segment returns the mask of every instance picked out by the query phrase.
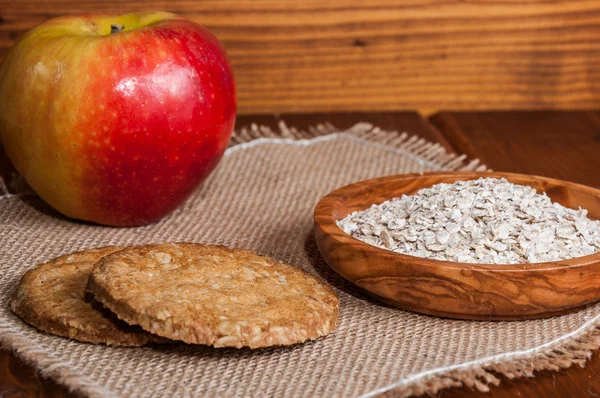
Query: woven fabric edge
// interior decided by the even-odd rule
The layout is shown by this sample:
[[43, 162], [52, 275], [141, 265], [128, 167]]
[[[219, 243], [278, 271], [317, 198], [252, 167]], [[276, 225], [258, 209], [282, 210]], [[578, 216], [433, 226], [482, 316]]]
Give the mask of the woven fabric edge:
[[363, 122], [354, 125], [346, 130], [341, 130], [329, 123], [318, 124], [305, 130], [300, 130], [294, 127], [288, 127], [284, 121], [279, 121], [276, 131], [270, 127], [254, 124], [242, 127], [234, 133], [230, 142], [230, 148], [241, 144], [245, 144], [256, 140], [273, 139], [308, 140], [335, 134], [342, 134], [351, 136], [377, 145], [395, 149], [412, 158], [417, 158], [426, 161], [428, 166], [438, 170], [453, 171], [466, 171], [470, 170], [479, 171], [487, 170], [486, 166], [481, 164], [478, 159], [468, 160], [466, 156], [449, 153], [442, 145], [428, 141], [415, 135], [411, 135], [406, 132], [388, 131], [382, 129], [369, 123]]
[[[575, 364], [584, 367], [586, 362], [600, 346], [600, 315], [581, 327], [577, 334], [543, 348], [534, 354], [519, 355], [515, 358], [505, 358], [512, 353], [505, 354], [502, 358], [490, 359], [488, 363], [482, 363], [446, 369], [442, 368], [431, 370], [429, 374], [406, 381], [401, 381], [365, 394], [362, 397], [383, 396], [404, 397], [435, 393], [446, 388], [466, 386], [487, 393], [490, 385], [500, 385], [499, 374], [509, 379], [524, 377], [535, 377], [534, 372], [544, 370], [555, 371], [568, 368]], [[466, 170], [485, 171], [486, 167], [477, 160], [467, 160], [466, 156], [448, 153], [441, 145], [404, 133], [386, 131], [367, 123], [359, 123], [344, 131], [340, 131], [332, 125], [327, 123], [301, 130], [288, 126], [281, 120], [277, 130], [254, 124], [237, 130], [232, 137], [229, 149], [258, 140], [272, 139], [307, 140], [338, 133], [348, 134], [362, 141], [395, 149], [406, 155], [423, 159], [436, 169], [449, 171]], [[0, 324], [0, 346], [13, 352], [19, 358], [35, 367], [40, 375], [54, 380], [68, 389], [92, 397], [106, 397], [112, 394], [85, 376], [74, 371], [32, 343], [12, 332], [10, 325]], [[18, 181], [14, 184], [8, 184], [0, 177], [0, 198], [31, 194], [30, 191], [14, 192], [8, 187], [24, 185]]]
[[600, 314], [583, 325], [574, 333], [565, 338], [559, 338], [547, 344], [533, 348], [524, 352], [508, 353], [479, 360], [474, 364], [457, 365], [448, 369], [441, 368], [430, 370], [427, 374], [409, 381], [401, 381], [365, 394], [360, 398], [366, 398], [378, 396], [393, 397], [409, 397], [427, 394], [435, 394], [443, 389], [457, 387], [468, 387], [484, 393], [490, 391], [490, 385], [499, 386], [502, 382], [498, 376], [503, 376], [510, 380], [526, 377], [531, 378], [535, 377], [535, 372], [547, 370], [552, 371], [560, 371], [578, 364], [582, 369], [591, 358], [594, 351], [600, 349]]
[[4, 324], [0, 324], [0, 348], [11, 352], [19, 359], [36, 369], [36, 373], [45, 378], [51, 379], [57, 383], [65, 387], [68, 391], [81, 394], [93, 398], [100, 397], [104, 398], [114, 396], [109, 391], [95, 383], [86, 376], [74, 371], [67, 365], [41, 349], [37, 344], [31, 342], [15, 333], [10, 325]]

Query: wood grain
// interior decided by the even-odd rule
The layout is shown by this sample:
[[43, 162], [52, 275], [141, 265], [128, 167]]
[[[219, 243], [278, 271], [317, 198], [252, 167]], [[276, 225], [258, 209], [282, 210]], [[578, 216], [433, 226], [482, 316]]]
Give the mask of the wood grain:
[[501, 112], [442, 112], [432, 116], [430, 121], [439, 128], [457, 152], [466, 154], [472, 158], [478, 158], [489, 167], [497, 171], [516, 172], [540, 175], [577, 182], [600, 189], [600, 111], [590, 111], [563, 112], [543, 111]]
[[0, 351], [0, 397], [7, 398], [24, 398], [28, 397], [49, 398], [74, 398], [75, 394], [70, 394], [64, 387], [60, 386], [49, 380], [43, 380], [37, 376], [32, 368], [5, 351]]
[[465, 172], [435, 172], [420, 174], [389, 176], [363, 181], [337, 189], [321, 199], [314, 211], [316, 241], [322, 256], [335, 271], [379, 300], [398, 307], [426, 314], [463, 319], [492, 320], [519, 320], [554, 316], [600, 300], [600, 253], [573, 259], [543, 263], [506, 265], [486, 264], [465, 264], [414, 257], [379, 248], [353, 238], [338, 227], [335, 222], [349, 214], [406, 194], [411, 195], [422, 189], [437, 184], [476, 179], [481, 177], [504, 178], [513, 183], [531, 186], [539, 192], [544, 192], [554, 201], [571, 208], [586, 208], [590, 218], [600, 219], [600, 190], [556, 179], [509, 173]]
[[308, 129], [320, 123], [327, 123], [331, 124], [341, 131], [345, 130], [360, 122], [371, 123], [380, 128], [387, 131], [405, 132], [410, 135], [415, 135], [431, 142], [435, 142], [445, 147], [448, 152], [454, 152], [453, 146], [446, 140], [443, 134], [414, 111], [404, 111], [400, 112], [330, 112], [322, 114], [283, 114], [249, 115], [238, 116], [236, 123], [236, 129], [252, 124], [265, 125], [277, 131], [281, 123], [301, 129]]
[[510, 109], [527, 108], [580, 109], [600, 106], [600, 40], [600, 3], [594, 0], [553, 1], [539, 0], [468, 0], [377, 0], [368, 2], [361, 0], [304, 1], [286, 0], [227, 0], [147, 0], [143, 1], [121, 0], [94, 1], [56, 0], [0, 0], [0, 53], [4, 52], [25, 30], [51, 17], [66, 14], [110, 12], [162, 9], [179, 13], [206, 26], [222, 40], [230, 56], [236, 74], [240, 113], [360, 110], [364, 111], [416, 109], [426, 113], [439, 109]]

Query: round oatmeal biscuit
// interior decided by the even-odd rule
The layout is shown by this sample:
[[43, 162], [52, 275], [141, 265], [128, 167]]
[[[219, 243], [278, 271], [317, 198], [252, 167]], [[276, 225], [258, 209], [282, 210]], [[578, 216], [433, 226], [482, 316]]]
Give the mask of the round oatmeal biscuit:
[[10, 305], [13, 312], [27, 323], [45, 332], [74, 339], [82, 342], [97, 343], [119, 346], [140, 346], [154, 340], [153, 336], [137, 327], [133, 327], [117, 319], [99, 303], [85, 297], [85, 289], [87, 281], [94, 264], [104, 256], [122, 249], [121, 247], [105, 247], [64, 255], [27, 271], [21, 279], [18, 289], [11, 299]]
[[257, 348], [278, 345], [289, 345], [326, 335], [336, 327], [338, 315], [339, 301], [333, 289], [323, 282], [298, 268], [287, 265], [244, 249], [229, 249], [225, 247], [187, 243], [170, 243], [134, 247], [109, 255], [95, 265], [88, 283], [88, 291], [121, 319], [131, 324], [135, 324], [152, 333], [169, 339], [218, 347]]

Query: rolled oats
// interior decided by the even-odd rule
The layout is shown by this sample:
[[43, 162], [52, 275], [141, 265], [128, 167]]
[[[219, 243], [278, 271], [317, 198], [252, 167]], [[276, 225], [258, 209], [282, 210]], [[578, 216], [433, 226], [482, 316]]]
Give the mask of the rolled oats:
[[482, 178], [476, 180], [438, 184], [421, 190], [412, 196], [405, 195], [348, 215], [337, 223], [340, 228], [353, 237], [369, 244], [400, 253], [431, 259], [471, 263], [500, 264], [533, 263], [560, 260], [585, 256], [600, 250], [600, 221], [588, 219], [586, 209], [574, 210], [553, 202], [545, 194], [538, 194], [532, 187], [513, 184], [504, 179]]

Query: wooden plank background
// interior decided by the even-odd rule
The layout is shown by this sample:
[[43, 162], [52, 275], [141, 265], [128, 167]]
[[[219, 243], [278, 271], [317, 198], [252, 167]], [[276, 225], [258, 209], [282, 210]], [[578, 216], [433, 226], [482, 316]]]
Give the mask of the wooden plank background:
[[600, 0], [553, 1], [545, 0], [285, 0], [141, 0], [0, 0], [0, 55], [27, 29], [51, 17], [67, 14], [148, 10], [168, 10], [188, 17], [207, 27], [221, 39], [228, 51], [236, 74], [240, 113], [281, 112], [369, 111], [416, 109], [427, 114], [440, 109], [577, 109], [598, 107], [600, 103]]

